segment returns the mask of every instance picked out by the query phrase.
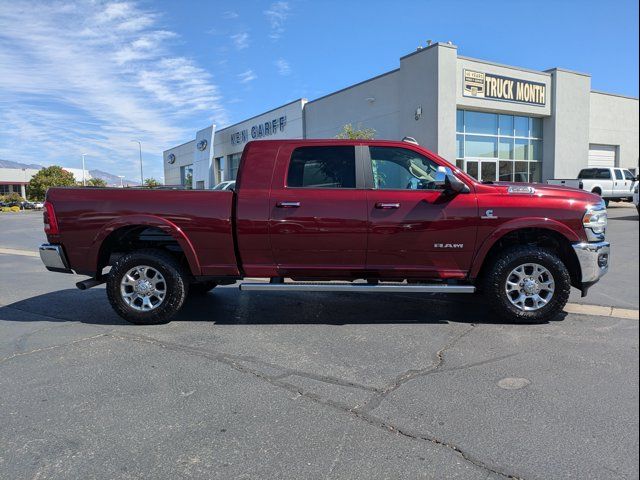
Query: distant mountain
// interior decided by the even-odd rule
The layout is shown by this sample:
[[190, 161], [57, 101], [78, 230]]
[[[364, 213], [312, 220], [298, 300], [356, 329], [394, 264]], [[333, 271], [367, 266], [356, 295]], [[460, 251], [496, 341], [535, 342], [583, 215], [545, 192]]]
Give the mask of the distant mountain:
[[[120, 186], [120, 177], [110, 174], [110, 173], [95, 169], [96, 170], [89, 170], [89, 174], [94, 178], [99, 178], [105, 181], [108, 186]], [[140, 185], [140, 182], [138, 182], [126, 179], [122, 179], [123, 186], [133, 186]]]
[[25, 168], [34, 169], [40, 169], [44, 167], [42, 165], [34, 164], [27, 164], [6, 160], [4, 160], [0, 159], [0, 168], [12, 168], [21, 169]]
[[[105, 181], [108, 186], [115, 186], [117, 187], [121, 185], [120, 177], [97, 169], [93, 170], [88, 170], [89, 175], [94, 178], [99, 178]], [[41, 165], [35, 164], [28, 164], [0, 159], [0, 168], [9, 168], [22, 169], [26, 168], [33, 169], [38, 169], [45, 168]], [[122, 179], [122, 184], [125, 186], [136, 186], [141, 184], [138, 182], [126, 179]], [[82, 169], [74, 169], [79, 171], [81, 176]]]

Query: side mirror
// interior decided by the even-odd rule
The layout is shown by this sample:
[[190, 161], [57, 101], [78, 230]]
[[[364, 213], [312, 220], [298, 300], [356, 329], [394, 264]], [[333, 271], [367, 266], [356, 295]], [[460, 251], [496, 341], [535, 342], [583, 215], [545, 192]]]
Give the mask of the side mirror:
[[449, 191], [457, 193], [466, 193], [470, 191], [466, 184], [458, 179], [453, 173], [449, 167], [439, 167], [434, 179], [434, 183], [439, 187], [444, 189], [445, 191]]

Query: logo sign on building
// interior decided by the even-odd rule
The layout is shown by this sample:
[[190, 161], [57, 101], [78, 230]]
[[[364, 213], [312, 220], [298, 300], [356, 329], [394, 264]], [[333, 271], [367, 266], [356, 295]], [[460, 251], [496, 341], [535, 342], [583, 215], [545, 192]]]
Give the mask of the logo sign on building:
[[542, 106], [546, 105], [546, 85], [542, 83], [502, 76], [465, 69], [463, 82], [463, 95], [469, 97], [481, 98], [495, 100], [505, 101]]
[[281, 117], [266, 122], [253, 125], [249, 130], [248, 128], [231, 134], [231, 145], [238, 145], [247, 142], [250, 136], [253, 139], [258, 139], [271, 136], [284, 131], [286, 126], [287, 120], [287, 116], [279, 116]]

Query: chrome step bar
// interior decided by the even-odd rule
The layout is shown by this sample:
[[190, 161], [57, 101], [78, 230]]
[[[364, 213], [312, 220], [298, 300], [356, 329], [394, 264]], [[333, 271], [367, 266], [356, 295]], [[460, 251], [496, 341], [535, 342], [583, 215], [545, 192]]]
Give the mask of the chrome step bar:
[[294, 283], [240, 283], [239, 288], [243, 291], [298, 291], [321, 292], [355, 292], [408, 293], [475, 293], [475, 286], [466, 285], [418, 284], [386, 284], [382, 283], [374, 285], [359, 283]]

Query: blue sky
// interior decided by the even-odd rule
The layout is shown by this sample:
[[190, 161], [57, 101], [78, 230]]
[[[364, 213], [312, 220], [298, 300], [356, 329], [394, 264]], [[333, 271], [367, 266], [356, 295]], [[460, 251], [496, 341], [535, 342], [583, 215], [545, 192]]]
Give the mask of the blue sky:
[[507, 1], [503, 2], [421, 1], [202, 1], [13, 2], [2, 0], [0, 10], [0, 159], [79, 167], [81, 154], [88, 153], [86, 166], [137, 179], [137, 146], [131, 139], [142, 140], [145, 176], [162, 177], [162, 150], [195, 137], [195, 131], [215, 122], [219, 128], [301, 97], [312, 99], [399, 66], [399, 58], [429, 40], [454, 42], [462, 55], [535, 69], [545, 69], [557, 66], [592, 74], [592, 89], [638, 97], [638, 2], [628, 1]]

